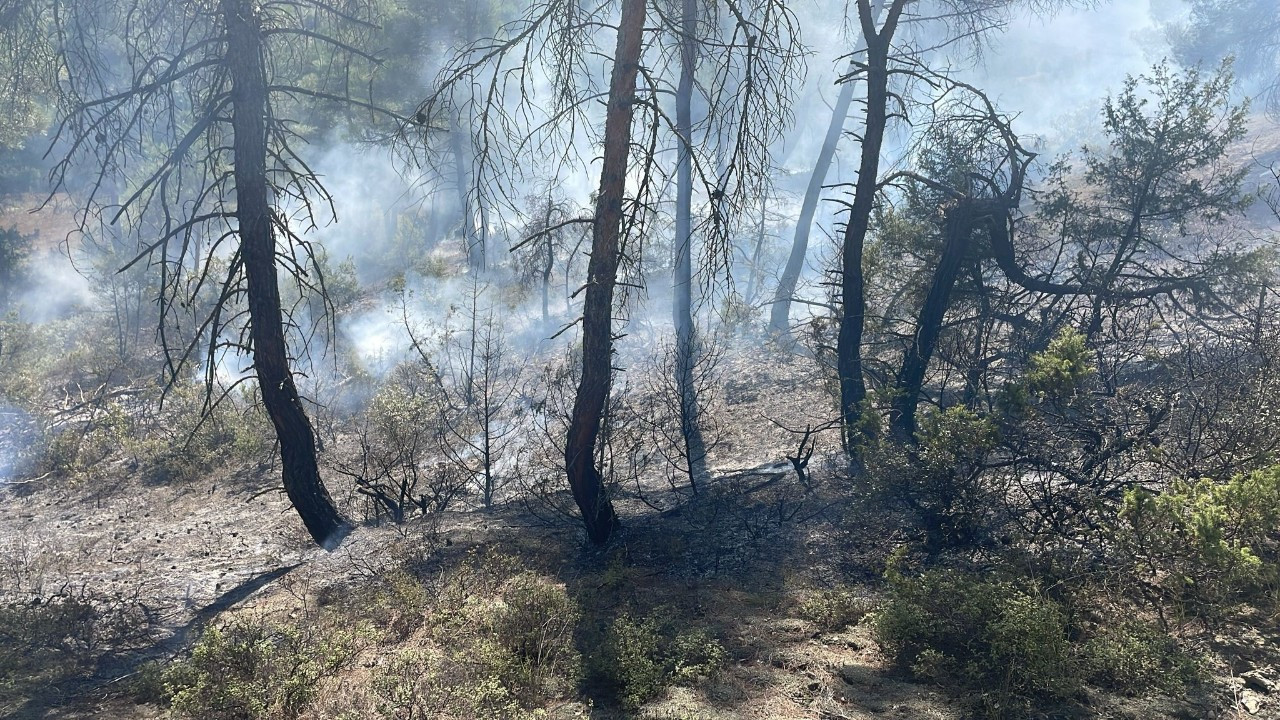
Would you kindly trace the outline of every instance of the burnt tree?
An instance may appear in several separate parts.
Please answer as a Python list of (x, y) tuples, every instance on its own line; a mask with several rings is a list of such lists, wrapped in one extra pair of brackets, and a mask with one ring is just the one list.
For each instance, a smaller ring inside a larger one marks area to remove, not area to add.
[(565, 446), (565, 460), (568, 480), (591, 541), (598, 544), (606, 542), (619, 523), (594, 460), (601, 422), (611, 384), (613, 346), (612, 313), (619, 260), (621, 227), (624, 217), (623, 206), (636, 84), (641, 56), (647, 0), (624, 0), (612, 70), (604, 136), (604, 154), (595, 214), (582, 324), (582, 370)]
[[(52, 173), (54, 193), (69, 191), (81, 206), (79, 231), (88, 236), (99, 221), (120, 226), (140, 242), (135, 256), (121, 271), (144, 263), (157, 279), (159, 337), (165, 351), (165, 374), (170, 385), (190, 381), (189, 366), (203, 362), (207, 413), (243, 382), (254, 379), (279, 443), (284, 489), (314, 541), (325, 548), (334, 548), (350, 528), (326, 490), (318, 469), (316, 439), (295, 379), (293, 364), (307, 346), (303, 305), (311, 297), (330, 310), (319, 253), (297, 229), (316, 226), (325, 209), (332, 215), (332, 200), (295, 147), (302, 141), (290, 119), (314, 108), (359, 107), (375, 118), (400, 122), (402, 118), (354, 92), (351, 83), (376, 68), (379, 59), (361, 48), (374, 24), (373, 6), (357, 2), (338, 7), (316, 0), (228, 0), (196, 5), (144, 0), (107, 0), (70, 4), (46, 15), (59, 103), (51, 148), (63, 152)], [(251, 371), (228, 384), (219, 379), (218, 365), (240, 354), (252, 358)], [(328, 58), (333, 77), (300, 81), (317, 55)], [(281, 279), (297, 284), (295, 305), (282, 302)]]

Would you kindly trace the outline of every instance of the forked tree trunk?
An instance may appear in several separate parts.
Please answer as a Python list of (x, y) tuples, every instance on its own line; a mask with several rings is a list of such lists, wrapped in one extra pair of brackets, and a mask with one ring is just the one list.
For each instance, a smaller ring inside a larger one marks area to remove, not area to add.
[[(790, 308), (806, 258), (810, 233), (827, 175), (839, 143), (849, 113), (857, 83), (850, 81), (841, 84), (827, 131), (805, 193), (796, 226), (792, 249), (786, 266), (777, 286), (770, 316), (770, 331), (779, 337), (790, 337)], [(873, 23), (880, 15), (885, 0), (873, 0), (870, 4)], [(863, 36), (854, 51), (855, 56), (866, 50), (867, 40)], [(855, 67), (851, 62), (850, 71)]]
[(592, 244), (583, 311), (582, 373), (569, 425), (565, 453), (567, 477), (590, 539), (597, 544), (605, 543), (619, 524), (594, 460), (603, 412), (609, 395), (612, 366), (612, 313), (620, 250), (620, 236), (636, 82), (641, 54), (647, 0), (623, 0), (606, 117), (601, 178), (594, 219)]
[(247, 278), (247, 296), (254, 365), (263, 402), (279, 439), (285, 491), (315, 542), (329, 550), (336, 546), (351, 527), (336, 508), (319, 475), (313, 429), (301, 403), (290, 368), (283, 328), (267, 170), (267, 137), (268, 97), (261, 27), (252, 0), (223, 0), (222, 7), (227, 33), (227, 65), (232, 81), (236, 213), (240, 239), (240, 251)]
[(859, 0), (859, 14), (867, 47), (866, 72), (866, 120), (861, 152), (861, 157), (854, 197), (842, 238), (842, 305), (837, 348), (837, 368), (839, 379), (843, 438), (846, 452), (854, 453), (864, 436), (864, 425), (861, 421), (866, 393), (862, 364), (861, 345), (865, 322), (865, 295), (863, 269), (863, 253), (875, 200), (879, 187), (879, 163), (888, 117), (889, 52), (901, 13), (909, 0), (893, 0), (883, 27), (877, 32), (875, 28), (875, 15), (868, 0)]
[(673, 318), (676, 334), (675, 380), (679, 402), (679, 418), (686, 462), (686, 470), (694, 493), (707, 476), (706, 447), (700, 425), (700, 409), (695, 378), (697, 355), (692, 309), (692, 122), (691, 103), (696, 62), (697, 0), (682, 0), (681, 36), (681, 72), (676, 97), (676, 129), (678, 137), (677, 190), (675, 223), (676, 245), (673, 309)]

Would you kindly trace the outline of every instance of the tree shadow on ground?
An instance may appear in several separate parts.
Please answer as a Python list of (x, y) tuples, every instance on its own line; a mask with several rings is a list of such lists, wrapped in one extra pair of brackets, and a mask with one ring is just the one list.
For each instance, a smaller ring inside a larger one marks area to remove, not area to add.
[(787, 666), (797, 646), (820, 645), (825, 634), (797, 616), (795, 589), (825, 584), (874, 584), (893, 536), (867, 524), (853, 538), (844, 522), (850, 510), (846, 492), (826, 492), (800, 483), (793, 473), (766, 466), (718, 478), (695, 497), (664, 504), (668, 507), (625, 514), (624, 528), (607, 548), (584, 548), (558, 572), (580, 607), (583, 620), (577, 636), (579, 650), (589, 666), (583, 690), (594, 720), (634, 716), (621, 708), (618, 683), (591, 677), (592, 658), (599, 659), (609, 636), (609, 624), (621, 616), (652, 619), (669, 633), (706, 633), (723, 647), (722, 670), (677, 694), (697, 695), (696, 706), (659, 709), (672, 716), (711, 717), (746, 715), (765, 696), (787, 696), (798, 704), (834, 695), (835, 658), (798, 660), (801, 668)]
[(153, 627), (152, 637), (161, 636), (156, 642), (146, 646), (117, 652), (109, 651), (98, 657), (92, 672), (69, 677), (42, 687), (8, 716), (12, 720), (38, 720), (58, 716), (57, 711), (102, 699), (138, 673), (146, 664), (173, 658), (198, 639), (203, 630), (223, 612), (242, 602), (258, 591), (297, 568), (301, 562), (256, 574), (232, 587), (201, 608), (183, 624), (169, 627)]

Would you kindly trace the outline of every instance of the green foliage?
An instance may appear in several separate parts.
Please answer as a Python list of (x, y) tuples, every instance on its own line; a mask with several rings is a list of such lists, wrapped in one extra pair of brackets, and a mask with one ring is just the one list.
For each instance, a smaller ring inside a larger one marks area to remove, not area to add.
[(999, 438), (998, 430), (992, 422), (963, 407), (954, 406), (942, 411), (928, 413), (922, 418), (917, 434), (921, 459), (927, 469), (938, 470), (973, 463), (994, 448)]
[(496, 643), (510, 655), (509, 672), (501, 679), (523, 697), (562, 696), (577, 687), (582, 660), (574, 645), (574, 634), (579, 618), (578, 609), (562, 585), (556, 584), (536, 574), (527, 571), (515, 576), (504, 585), (500, 603), (492, 610), (489, 622)]
[(1159, 494), (1137, 487), (1126, 492), (1119, 514), (1118, 539), (1144, 584), (1159, 591), (1162, 600), (1171, 601), (1176, 608), (1196, 614), (1218, 613), (1277, 579), (1276, 541), (1280, 523), (1280, 465), (1238, 476), (1224, 483), (1206, 479), (1190, 482), (1181, 481)]
[(407, 213), (398, 215), (390, 249), (387, 256), (391, 263), (385, 268), (388, 273), (403, 273), (410, 270), (426, 279), (446, 279), (453, 273), (445, 259), (432, 252), (439, 239), (428, 234), (432, 225), (424, 215)]
[(538, 716), (523, 709), (508, 687), (501, 681), (502, 657), (496, 663), (492, 646), (471, 646), (462, 650), (438, 651), (420, 648), (413, 648), (396, 652), (384, 668), (377, 673), (371, 684), (374, 710), (380, 718), (491, 718), (495, 720), (521, 720)]
[(564, 587), (545, 577), (520, 569), (513, 557), (492, 553), (473, 554), (428, 586), (401, 570), (386, 576), (374, 596), (361, 598), (346, 610), (365, 613), (375, 625), (386, 629), (385, 638), (399, 645), (386, 664), (381, 666), (367, 687), (370, 708), (354, 707), (352, 717), (367, 717), (370, 712), (389, 718), (497, 718), (514, 720), (539, 716), (537, 709), (549, 700), (570, 697), (577, 687), (582, 662), (573, 641), (580, 614)]
[(336, 469), (353, 481), (358, 492), (367, 499), (366, 516), (374, 520), (388, 519), (401, 524), (414, 512), (444, 511), (466, 491), (469, 478), (452, 465), (436, 461), (444, 430), (441, 418), (445, 405), (436, 370), (425, 363), (417, 362), (398, 365), (355, 421), (356, 451), (334, 460)]
[(236, 620), (225, 627), (208, 629), (193, 649), (190, 657), (169, 667), (164, 674), (164, 684), (174, 711), (179, 716), (215, 720), (243, 720), (296, 718), (314, 697), (320, 680), (345, 666), (355, 657), (358, 639), (366, 630), (317, 629), (307, 630), (260, 620)]
[(1082, 663), (1086, 679), (1094, 685), (1131, 694), (1140, 694), (1155, 690), (1177, 693), (1199, 678), (1201, 669), (1195, 660), (1182, 651), (1175, 640), (1155, 627), (1141, 622), (1131, 621), (1104, 625), (1083, 644)]
[(42, 461), (44, 470), (75, 479), (85, 479), (103, 463), (113, 459), (123, 460), (132, 471), (149, 482), (166, 483), (192, 481), (214, 467), (239, 461), (260, 460), (269, 452), (272, 434), (266, 416), (249, 397), (228, 397), (211, 409), (205, 410), (204, 387), (191, 383), (171, 387), (162, 409), (152, 402), (161, 392), (160, 388), (149, 388), (93, 403), (85, 409), (82, 424), (65, 429), (50, 438)]
[(400, 568), (380, 576), (376, 585), (367, 595), (361, 595), (359, 610), (378, 627), (383, 629), (390, 640), (401, 641), (407, 638), (424, 623), (431, 604), (431, 596), (427, 588), (409, 573)]
[(317, 258), (317, 262), (322, 264), (324, 276), (324, 289), (336, 313), (341, 314), (351, 308), (360, 298), (362, 292), (357, 273), (354, 258), (349, 256), (335, 266), (331, 266), (328, 255)]
[(165, 667), (158, 662), (147, 662), (140, 667), (135, 676), (130, 679), (128, 686), (129, 693), (135, 702), (142, 704), (151, 704), (158, 705), (167, 703), (169, 697), (164, 683)]
[(931, 549), (970, 544), (978, 540), (987, 521), (994, 489), (983, 471), (983, 461), (1000, 440), (998, 430), (991, 421), (963, 407), (955, 406), (942, 411), (925, 413), (917, 431), (919, 462), (907, 489), (907, 501), (922, 519)]
[(726, 656), (724, 648), (708, 630), (700, 628), (684, 629), (660, 622), (652, 615), (641, 619), (623, 613), (609, 625), (605, 638), (604, 651), (590, 670), (597, 680), (615, 689), (623, 708), (635, 709), (658, 696), (670, 685), (690, 682), (709, 674), (722, 665)]
[[(1229, 62), (1210, 74), (1194, 68), (1179, 72), (1164, 62), (1144, 75), (1127, 79), (1121, 93), (1106, 100), (1103, 111), (1104, 148), (1083, 148), (1084, 176), (1075, 175), (1066, 160), (1055, 164), (1040, 205), (1045, 220), (1080, 247), (1068, 251), (1078, 259), (1071, 273), (1087, 284), (1109, 290), (1135, 290), (1163, 284), (1173, 278), (1214, 288), (1223, 297), (1234, 297), (1248, 286), (1238, 273), (1259, 250), (1201, 241), (1188, 229), (1192, 222), (1216, 222), (1226, 215), (1243, 212), (1252, 198), (1241, 190), (1248, 168), (1227, 158), (1228, 148), (1245, 136), (1248, 107), (1232, 104), (1233, 80)], [(1210, 300), (1197, 292), (1189, 301)], [(1178, 268), (1172, 275), (1155, 268)]]
[(826, 631), (835, 631), (858, 624), (871, 610), (868, 600), (857, 593), (852, 587), (840, 586), (835, 588), (814, 590), (806, 592), (796, 607), (799, 616), (813, 623), (819, 628)]
[(733, 292), (725, 296), (720, 305), (718, 312), (721, 321), (726, 329), (731, 332), (744, 332), (755, 326), (759, 321), (760, 314), (759, 309), (748, 302), (740, 294)]
[[(1086, 181), (1102, 190), (1110, 197), (1132, 197), (1136, 194), (1153, 205), (1148, 208), (1151, 213), (1168, 213), (1178, 222), (1196, 213), (1216, 219), (1225, 211), (1248, 203), (1247, 199), (1239, 199), (1239, 187), (1246, 170), (1233, 169), (1221, 175), (1197, 178), (1193, 173), (1222, 159), (1230, 145), (1244, 136), (1248, 107), (1231, 103), (1234, 78), (1228, 61), (1206, 78), (1197, 67), (1178, 73), (1166, 62), (1152, 68), (1148, 75), (1127, 78), (1122, 92), (1104, 104), (1104, 130), (1111, 141), (1111, 152), (1105, 155), (1086, 154)], [(1151, 187), (1134, 186), (1134, 180), (1151, 181)]]
[(1025, 378), (1026, 387), (1041, 396), (1059, 399), (1071, 396), (1094, 371), (1091, 365), (1091, 355), (1086, 345), (1086, 336), (1070, 327), (1063, 329), (1050, 343), (1044, 352), (1032, 354)]
[(971, 695), (977, 715), (990, 718), (1023, 717), (1033, 703), (1062, 701), (1074, 697), (1080, 689), (1080, 676), (1067, 636), (1066, 620), (1060, 608), (1033, 589), (1027, 590), (1007, 582), (982, 580), (957, 571), (933, 571), (911, 580), (891, 571), (890, 599), (875, 618), (874, 637), (893, 662), (920, 678), (931, 680)]

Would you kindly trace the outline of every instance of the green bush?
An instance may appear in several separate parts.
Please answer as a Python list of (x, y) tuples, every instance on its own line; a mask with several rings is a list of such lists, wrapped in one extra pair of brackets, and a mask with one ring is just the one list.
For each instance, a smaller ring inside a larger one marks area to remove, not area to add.
[(237, 620), (224, 627), (208, 629), (193, 649), (189, 658), (171, 665), (164, 673), (164, 685), (175, 713), (181, 716), (213, 720), (243, 720), (296, 718), (314, 697), (319, 682), (347, 665), (356, 655), (356, 639), (363, 631), (307, 630), (263, 621)]
[(1155, 493), (1138, 487), (1127, 491), (1119, 514), (1118, 541), (1134, 572), (1140, 575), (1144, 586), (1154, 589), (1178, 610), (1199, 615), (1219, 613), (1277, 580), (1276, 551), (1277, 533), (1280, 528), (1280, 465), (1235, 477), (1224, 483), (1203, 479), (1193, 482), (1178, 482), (1164, 492)]
[(1083, 669), (1087, 680), (1094, 685), (1132, 694), (1140, 694), (1154, 690), (1178, 693), (1199, 677), (1200, 669), (1196, 662), (1179, 648), (1177, 642), (1159, 629), (1140, 622), (1125, 622), (1101, 626), (1096, 634), (1084, 643), (1082, 654)]
[(726, 655), (723, 647), (711, 633), (702, 628), (682, 629), (660, 623), (652, 617), (638, 619), (624, 613), (611, 623), (606, 634), (603, 654), (592, 669), (598, 680), (613, 688), (624, 708), (635, 709), (655, 698), (670, 685), (688, 683), (710, 674), (723, 664)]
[[(409, 644), (422, 643), (398, 652), (370, 685), (378, 712), (387, 717), (401, 717), (400, 711), (415, 717), (523, 719), (547, 700), (566, 697), (576, 690), (582, 662), (573, 642), (579, 613), (563, 586), (528, 571), (511, 574), (510, 559), (501, 555), (472, 557), (442, 578), (439, 586), (430, 591), (404, 574), (388, 585), (385, 604), (415, 618), (414, 624), (428, 628)], [(398, 641), (407, 639), (405, 632), (391, 635)]]
[(489, 653), (473, 646), (466, 649), (445, 653), (419, 648), (403, 650), (393, 655), (387, 665), (377, 673), (371, 684), (375, 710), (381, 718), (489, 718), (493, 720), (519, 720), (533, 716), (523, 709), (508, 687), (503, 683)]
[(1072, 328), (1064, 328), (1051, 342), (1044, 352), (1033, 354), (1025, 378), (1027, 388), (1042, 398), (1065, 399), (1073, 395), (1094, 371), (1091, 365), (1091, 354), (1086, 343), (1086, 336)]
[(171, 388), (161, 411), (148, 418), (149, 423), (138, 423), (123, 446), (138, 466), (140, 474), (149, 481), (159, 483), (183, 482), (193, 480), (207, 472), (209, 468), (237, 462), (262, 461), (270, 453), (275, 435), (268, 418), (258, 403), (256, 393), (246, 392), (238, 397), (229, 397), (205, 412), (205, 387), (192, 383)]
[(1037, 593), (1006, 582), (981, 580), (958, 571), (932, 571), (912, 580), (891, 572), (890, 600), (875, 618), (874, 636), (885, 653), (900, 667), (920, 678), (931, 680), (972, 696), (976, 715), (991, 718), (1022, 717), (1035, 701), (1059, 702), (1075, 696), (1080, 688), (1080, 674), (1068, 641), (1065, 616), (1056, 604)]
[(574, 635), (579, 619), (578, 609), (563, 587), (533, 573), (525, 571), (509, 580), (502, 590), (501, 603), (494, 608), (490, 621), (494, 639), (512, 656), (511, 671), (503, 680), (523, 696), (562, 696), (577, 686), (581, 667), (581, 658), (574, 645)]
[(935, 551), (948, 547), (967, 546), (978, 543), (991, 521), (990, 511), (993, 506), (994, 490), (985, 471), (985, 459), (999, 441), (999, 433), (993, 422), (957, 405), (945, 410), (923, 414), (917, 434), (920, 463), (906, 488), (908, 504), (916, 511), (922, 521), (930, 550)]
[(390, 638), (402, 641), (422, 625), (430, 608), (431, 597), (427, 587), (405, 570), (394, 570), (380, 578), (379, 586), (362, 608), (378, 626), (387, 632)]
[(840, 630), (858, 623), (870, 612), (870, 605), (866, 599), (858, 595), (853, 588), (842, 586), (837, 588), (813, 590), (805, 593), (796, 608), (799, 616), (815, 624), (818, 628), (828, 631)]

